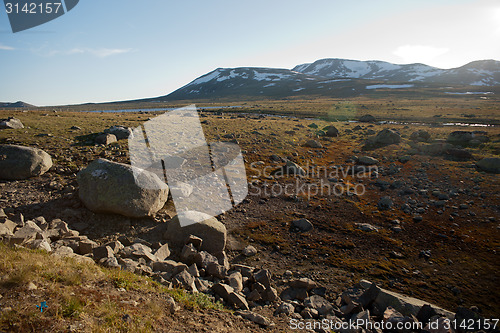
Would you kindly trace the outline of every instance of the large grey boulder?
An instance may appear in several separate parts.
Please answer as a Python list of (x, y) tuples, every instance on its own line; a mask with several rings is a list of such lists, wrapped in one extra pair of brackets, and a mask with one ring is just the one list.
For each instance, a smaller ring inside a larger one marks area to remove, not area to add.
[(401, 143), (401, 138), (400, 134), (393, 130), (389, 129), (383, 129), (374, 136), (368, 138), (365, 145), (362, 149), (372, 149), (381, 147), (393, 144)]
[(167, 230), (164, 237), (171, 246), (182, 247), (186, 239), (191, 235), (197, 236), (203, 240), (202, 242), (201, 249), (215, 255), (223, 251), (225, 247), (227, 235), (226, 227), (214, 217), (200, 212), (189, 211), (180, 213), (184, 221), (189, 220), (193, 221), (193, 223), (182, 227), (179, 220), (179, 215), (177, 215), (168, 223)]
[(13, 117), (9, 117), (9, 118), (0, 120), (0, 129), (20, 129), (24, 128), (24, 126), (21, 121), (21, 120), (18, 119)]
[(500, 172), (500, 158), (496, 157), (494, 158), (484, 158), (477, 162), (476, 165), (479, 169), (486, 172), (491, 173), (499, 174)]
[(303, 232), (305, 232), (309, 231), (313, 229), (313, 224), (308, 220), (304, 218), (303, 218), (296, 220), (292, 221), (292, 226), (298, 229)]
[(468, 131), (454, 131), (449, 134), (447, 141), (448, 142), (455, 145), (466, 145), (474, 138), (474, 134), (472, 132)]
[(378, 164), (379, 163), (378, 160), (372, 157), (368, 156), (360, 156), (358, 160), (358, 164), (365, 165), (369, 166)]
[(312, 140), (308, 140), (304, 145), (305, 147), (314, 148), (323, 148), (323, 145), (319, 142), (315, 140), (311, 139)]
[(396, 132), (390, 129), (383, 129), (382, 131), (378, 132), (374, 139), (375, 144), (386, 145), (399, 143), (401, 140), (401, 136)]
[[(406, 316), (417, 316), (421, 308), (426, 305), (431, 307), (440, 314), (450, 319), (453, 319), (454, 314), (430, 303), (394, 292), (379, 288), (373, 304), (380, 309), (386, 309), (387, 307), (391, 307)], [(370, 281), (362, 280), (360, 282), (361, 287), (367, 290), (373, 285)]]
[(374, 116), (367, 114), (368, 115), (364, 115), (359, 118), (359, 121), (362, 122), (376, 122), (376, 118)]
[(127, 139), (131, 136), (133, 132), (131, 128), (123, 126), (111, 126), (111, 127), (105, 130), (104, 133), (108, 133), (114, 135), (118, 140)]
[(14, 145), (0, 145), (0, 179), (11, 180), (19, 180), (41, 175), (48, 171), (52, 166), (52, 160), (49, 154), (42, 150), (36, 148)]
[(410, 136), (410, 140), (418, 142), (426, 142), (430, 140), (431, 136), (426, 130), (420, 130), (413, 132)]
[(139, 217), (150, 216), (154, 214), (163, 207), (168, 198), (168, 187), (157, 175), (144, 170), (138, 169), (126, 164), (114, 162), (104, 159), (98, 159), (89, 164), (86, 168), (78, 173), (77, 178), (79, 185), (79, 197), (88, 209), (95, 212), (108, 213), (115, 213), (130, 217)]
[(324, 128), (325, 134), (328, 137), (338, 137), (339, 135), (339, 131), (335, 126), (331, 125), (328, 126)]
[(107, 145), (117, 141), (117, 139), (115, 135), (106, 133), (105, 133), (98, 135), (95, 139), (95, 143), (98, 144)]

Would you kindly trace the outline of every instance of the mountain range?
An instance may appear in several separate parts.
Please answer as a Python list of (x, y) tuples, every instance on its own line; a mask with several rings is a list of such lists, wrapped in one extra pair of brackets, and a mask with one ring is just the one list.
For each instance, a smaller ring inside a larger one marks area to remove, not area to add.
[(381, 89), (406, 89), (428, 87), (454, 87), (473, 86), (470, 88), (500, 86), (500, 61), (492, 60), (482, 60), (472, 62), (458, 68), (442, 69), (422, 64), (410, 64), (402, 65), (381, 61), (363, 61), (343, 59), (323, 59), (314, 62), (298, 65), (291, 69), (245, 67), (235, 68), (218, 68), (194, 80), (188, 84), (167, 95), (147, 100), (152, 101), (160, 101), (204, 99), (231, 97), (261, 97), (265, 98), (304, 95), (318, 95), (336, 97), (355, 96), (372, 92)]

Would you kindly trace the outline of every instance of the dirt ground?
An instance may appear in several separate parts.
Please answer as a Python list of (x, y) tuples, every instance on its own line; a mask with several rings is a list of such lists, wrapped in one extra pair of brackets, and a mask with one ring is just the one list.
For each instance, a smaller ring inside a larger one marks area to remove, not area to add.
[[(361, 279), (372, 280), (385, 288), (428, 301), (453, 311), (459, 306), (478, 306), (483, 315), (496, 318), (500, 317), (499, 260), (500, 183), (497, 175), (480, 172), (474, 167), (474, 161), (486, 156), (499, 156), (500, 130), (496, 127), (480, 127), (490, 138), (490, 143), (470, 149), (474, 159), (457, 160), (449, 156), (432, 156), (416, 154), (409, 139), (410, 134), (418, 129), (425, 129), (436, 139), (445, 139), (451, 131), (468, 129), (457, 126), (434, 127), (414, 124), (376, 124), (341, 122), (330, 123), (324, 120), (250, 115), (220, 114), (205, 112), (201, 120), (208, 120), (203, 126), (208, 141), (222, 141), (225, 134), (233, 134), (243, 152), (250, 184), (247, 200), (219, 217), (229, 230), (228, 254), (233, 262), (270, 269), (279, 292), (283, 288), (282, 275), (288, 269), (297, 277), (309, 277), (327, 288), (327, 298), (335, 300), (338, 294)], [(98, 157), (128, 163), (127, 141), (123, 140), (105, 147), (91, 144), (94, 134), (112, 125), (136, 126), (155, 115), (143, 113), (130, 113), (24, 112), (0, 111), (0, 118), (16, 116), (26, 125), (25, 129), (0, 131), (0, 143), (20, 144), (42, 148), (53, 157), (55, 166), (43, 176), (20, 181), (0, 181), (0, 206), (8, 213), (21, 213), (28, 219), (43, 215), (46, 219), (61, 218), (72, 228), (100, 243), (115, 239), (122, 235), (154, 241), (161, 240), (167, 221), (176, 213), (171, 201), (153, 218), (131, 219), (116, 215), (96, 214), (86, 209), (79, 200), (76, 172)], [(264, 330), (257, 325), (218, 310), (195, 310), (183, 309), (173, 318), (166, 318), (160, 327), (172, 332), (257, 332)], [(402, 134), (403, 142), (364, 152), (362, 147), (371, 130), (377, 132), (385, 128), (395, 129)], [(354, 155), (378, 158), (378, 173), (368, 173), (355, 178), (351, 174), (331, 173), (335, 170), (346, 171), (355, 165), (350, 159)], [(272, 155), (292, 160), (309, 172), (306, 177), (270, 177), (267, 172), (283, 165), (283, 161), (273, 161)], [(316, 129), (309, 127), (312, 122), (321, 128), (332, 123), (340, 130), (340, 136), (331, 138), (318, 137)], [(272, 317), (272, 309), (263, 308), (258, 312), (269, 316), (276, 325), (271, 331), (287, 331), (287, 318)], [(298, 232), (291, 227), (291, 221), (305, 217), (315, 226), (310, 232)], [(259, 253), (249, 258), (241, 256), (240, 251), (247, 244), (255, 245)], [(386, 195), (393, 200), (393, 206), (386, 210), (379, 210), (376, 203)], [(450, 193), (454, 194), (442, 204), (436, 206), (436, 193)], [(368, 223), (377, 227), (378, 231), (367, 232), (359, 229), (356, 223)], [(319, 141), (324, 148), (309, 148), (302, 145), (310, 138)], [(406, 204), (412, 211), (406, 214), (401, 208)], [(318, 170), (328, 170), (329, 174), (312, 174)], [(354, 188), (363, 190), (358, 195), (350, 193)], [(400, 231), (394, 230), (395, 220), (399, 221)], [(400, 156), (410, 156), (408, 161), (400, 162)], [(71, 130), (70, 126), (79, 126), (82, 130)], [(430, 251), (430, 256), (423, 256), (421, 251)]]

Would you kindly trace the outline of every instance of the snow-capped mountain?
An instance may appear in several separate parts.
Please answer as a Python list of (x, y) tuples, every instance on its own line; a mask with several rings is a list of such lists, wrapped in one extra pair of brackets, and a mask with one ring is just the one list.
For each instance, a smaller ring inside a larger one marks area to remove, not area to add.
[(235, 96), (262, 97), (280, 97), (300, 95), (317, 95), (337, 97), (348, 97), (355, 96), (379, 89), (404, 89), (425, 87), (454, 86), (500, 86), (500, 61), (491, 60), (475, 61), (461, 67), (452, 69), (441, 69), (422, 64), (410, 64), (404, 65), (394, 64), (382, 61), (364, 61), (340, 59), (323, 59), (311, 63), (298, 65), (292, 69), (260, 68), (245, 67), (237, 68), (219, 68), (198, 78), (170, 94), (154, 100), (205, 99)]
[(291, 70), (311, 75), (317, 75), (329, 78), (358, 78), (362, 79), (407, 82), (440, 83), (444, 83), (454, 85), (458, 84), (463, 85), (480, 85), (491, 86), (500, 84), (500, 62), (493, 60), (476, 61), (455, 69), (441, 69), (422, 64), (415, 64), (401, 65), (380, 61), (363, 61), (339, 59), (323, 59), (310, 64), (303, 64), (297, 66)]

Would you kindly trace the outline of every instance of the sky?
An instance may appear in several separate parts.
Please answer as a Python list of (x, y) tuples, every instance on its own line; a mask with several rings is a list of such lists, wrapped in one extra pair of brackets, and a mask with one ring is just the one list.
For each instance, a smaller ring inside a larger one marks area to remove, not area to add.
[(475, 60), (493, 59), (500, 60), (500, 0), (364, 0), (348, 1), (326, 0), (237, 0), (196, 0), (184, 1), (162, 0), (81, 0), (78, 5), (61, 17), (32, 29), (16, 33), (12, 32), (4, 6), (0, 2), (0, 102), (22, 101), (39, 106), (59, 105), (126, 100), (162, 96), (219, 67), (266, 67), (287, 68), (325, 58), (341, 58), (361, 60), (381, 60), (401, 64), (420, 62), (441, 68), (454, 68)]

